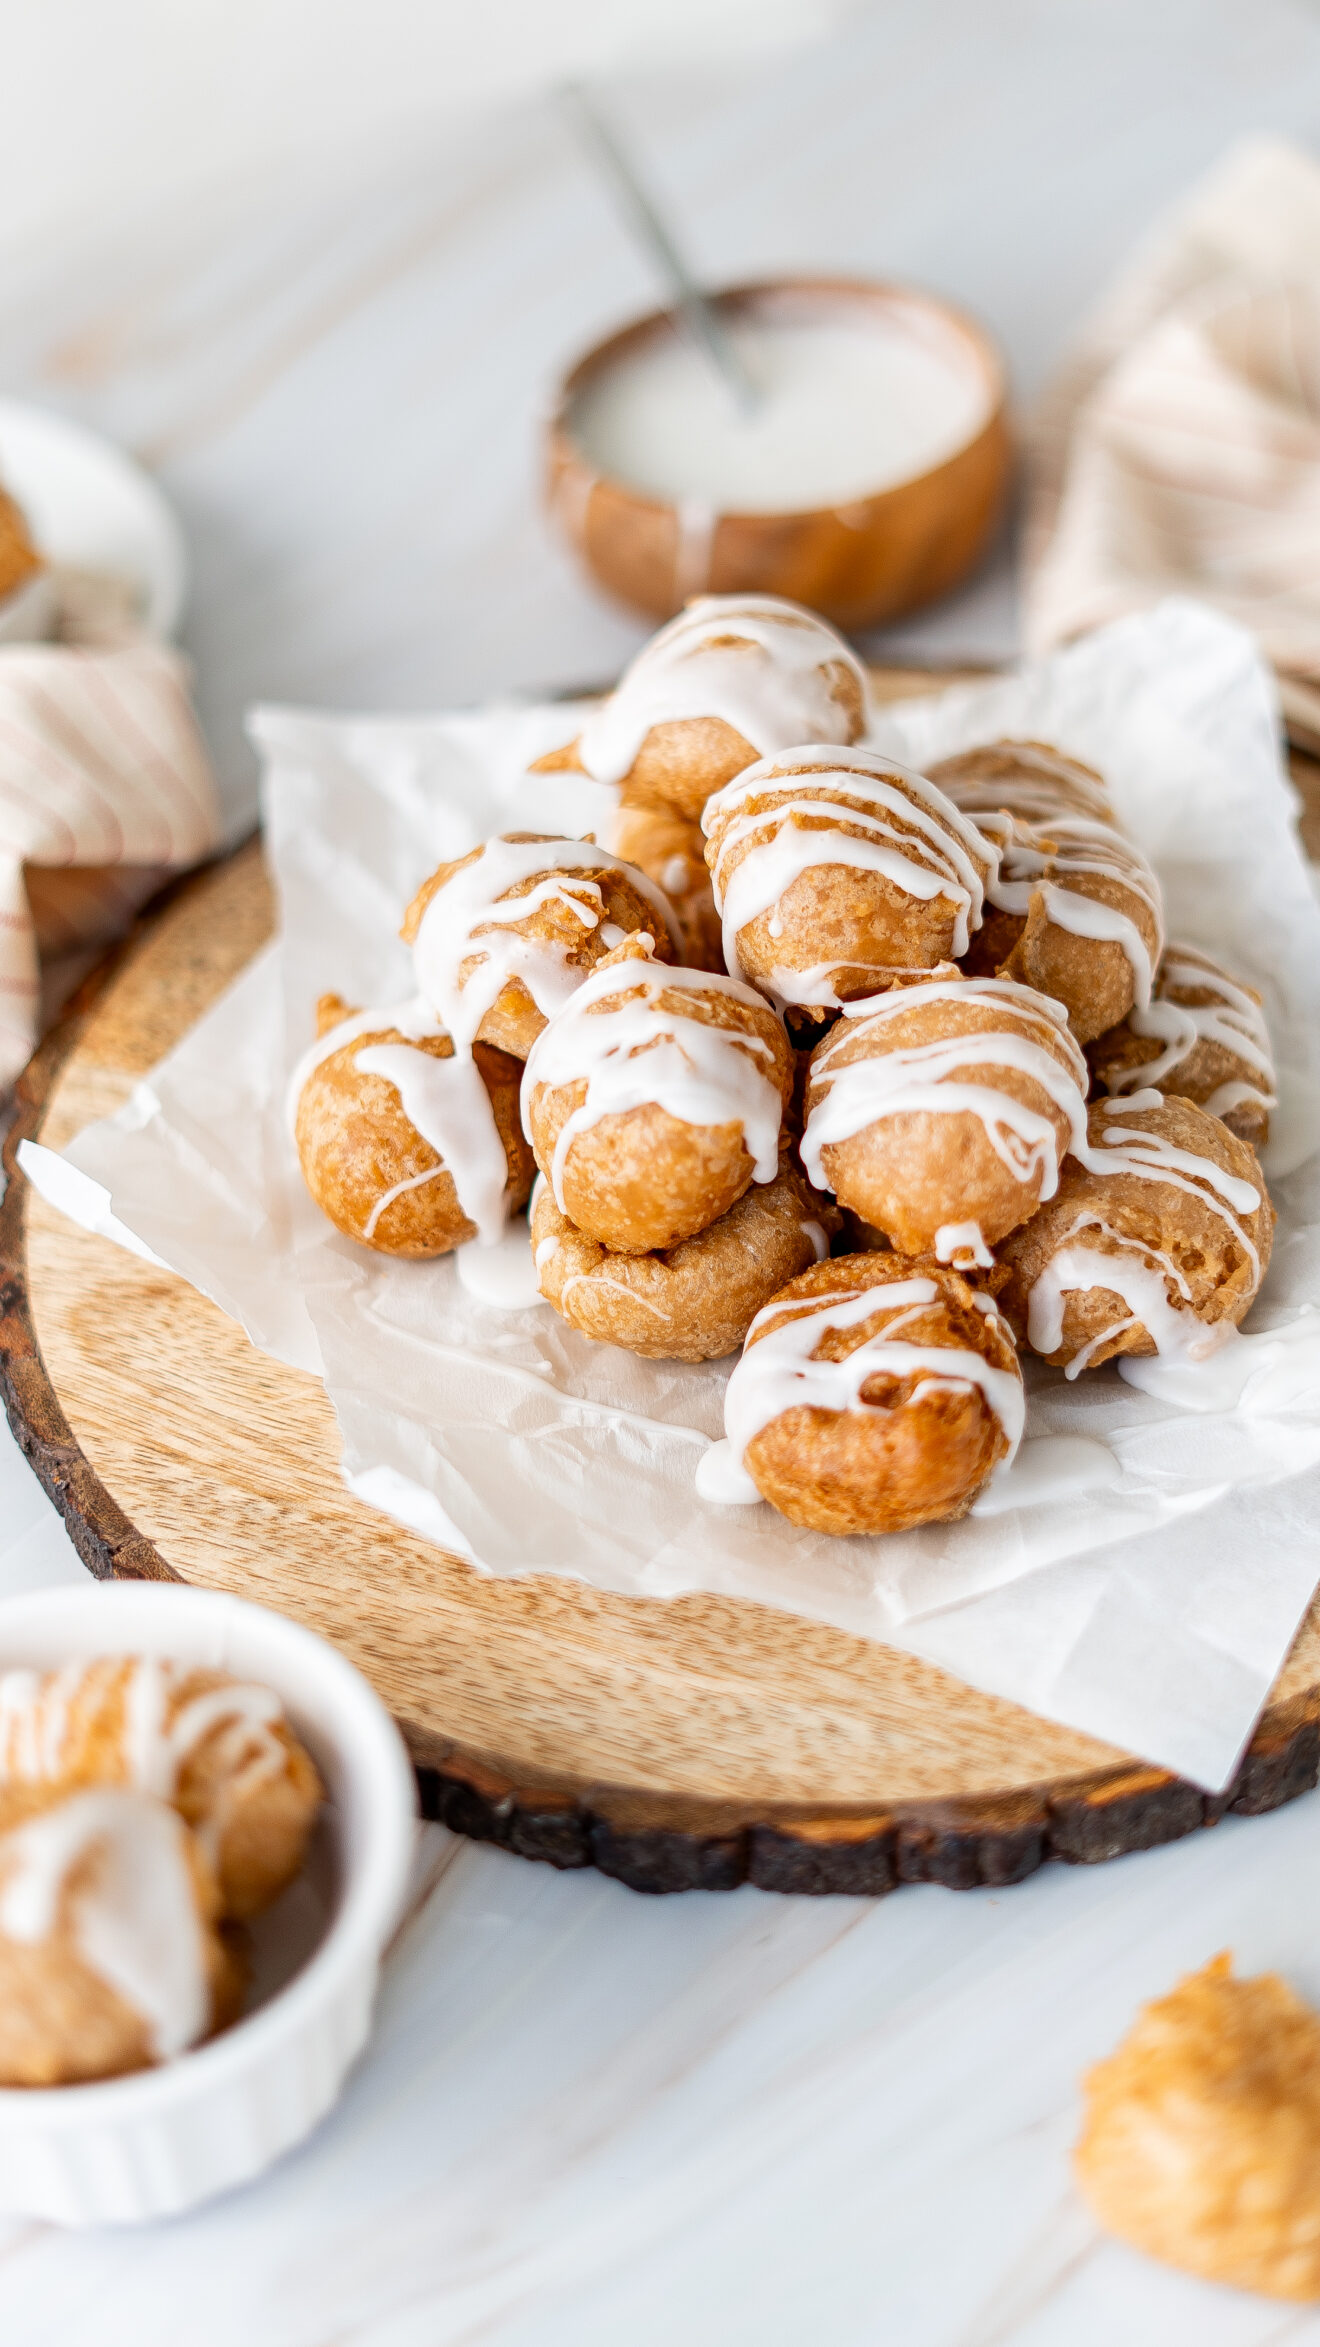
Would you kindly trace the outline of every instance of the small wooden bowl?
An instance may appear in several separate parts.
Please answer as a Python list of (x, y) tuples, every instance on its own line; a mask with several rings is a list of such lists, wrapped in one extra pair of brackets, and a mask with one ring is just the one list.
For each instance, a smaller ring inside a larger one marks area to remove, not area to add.
[(574, 365), (560, 386), (546, 432), (548, 506), (591, 574), (610, 593), (651, 618), (670, 618), (695, 593), (761, 592), (805, 603), (845, 629), (859, 630), (896, 618), (948, 591), (968, 574), (987, 545), (1003, 505), (1010, 465), (1003, 363), (994, 345), (975, 324), (941, 300), (907, 288), (847, 277), (792, 277), (739, 285), (714, 297), (730, 320), (753, 313), (795, 323), (863, 312), (938, 349), (985, 384), (984, 420), (972, 439), (933, 468), (846, 504), (793, 512), (722, 512), (653, 495), (597, 471), (573, 434), (574, 405), (588, 380), (652, 337), (677, 329), (674, 311), (651, 312), (595, 346)]

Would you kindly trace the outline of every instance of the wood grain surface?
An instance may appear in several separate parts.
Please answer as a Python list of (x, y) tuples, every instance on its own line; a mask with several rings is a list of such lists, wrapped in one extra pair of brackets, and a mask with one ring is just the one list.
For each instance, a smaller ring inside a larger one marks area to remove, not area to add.
[[(922, 1878), (960, 1887), (1020, 1880), (1050, 1856), (1084, 1863), (1178, 1837), (1224, 1813), (1270, 1809), (1315, 1783), (1320, 1752), (1320, 1607), (1311, 1609), (1233, 1786), (1216, 1797), (886, 1647), (750, 1604), (700, 1595), (663, 1603), (630, 1599), (550, 1577), (488, 1579), (351, 1498), (340, 1479), (334, 1418), (320, 1383), (256, 1352), (236, 1325), (178, 1278), (72, 1227), (15, 1175), (0, 1213), (0, 1366), (11, 1425), (94, 1573), (178, 1578), (263, 1601), (329, 1635), (367, 1674), (402, 1724), (430, 1811), (458, 1829), (565, 1867), (593, 1864), (641, 1889), (724, 1888), (748, 1879), (770, 1889), (875, 1893)], [(173, 890), (112, 966), (88, 986), (26, 1073), (8, 1156), (25, 1133), (58, 1147), (116, 1105), (232, 979), (269, 934), (273, 909), (256, 845)], [(1320, 768), (1297, 777), (1320, 814)]]

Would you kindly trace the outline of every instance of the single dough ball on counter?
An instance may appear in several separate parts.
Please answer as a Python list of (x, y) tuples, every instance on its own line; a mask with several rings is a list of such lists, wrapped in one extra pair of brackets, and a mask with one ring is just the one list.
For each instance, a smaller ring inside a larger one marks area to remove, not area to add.
[(985, 890), (996, 868), (996, 852), (971, 822), (926, 779), (875, 750), (807, 747), (759, 762), (710, 799), (703, 820), (727, 966), (780, 1004), (819, 1014), (885, 986), (896, 972), (929, 969), (965, 954), (982, 914)]
[(271, 1691), (210, 1669), (192, 1668), (153, 1657), (114, 1656), (44, 1672), (14, 1668), (0, 1675), (0, 1795), (10, 1797), (117, 1785), (168, 1801), (197, 1833), (217, 1883), (225, 1916), (245, 1920), (269, 1905), (297, 1876), (324, 1793), (319, 1774)]
[(678, 927), (681, 961), (687, 966), (717, 972), (724, 971), (721, 926), (705, 857), (705, 841), (699, 823), (665, 809), (619, 805), (610, 828), (610, 847), (661, 887), (672, 906)]
[(801, 742), (851, 744), (866, 730), (868, 707), (865, 674), (845, 641), (818, 615), (769, 595), (699, 596), (647, 643), (573, 743), (541, 760), (533, 770), (575, 769), (618, 786), (632, 804), (659, 806), (696, 820), (711, 793), (759, 758)]
[(294, 1137), (302, 1172), (312, 1197), (341, 1233), (379, 1252), (398, 1257), (438, 1257), (473, 1239), (496, 1239), (508, 1214), (521, 1210), (530, 1192), (534, 1164), (519, 1119), (520, 1060), (480, 1042), (462, 1054), (436, 1019), (417, 1002), (391, 1011), (352, 1012), (337, 996), (326, 995), (317, 1007), (322, 1036), (303, 1059), (291, 1083)]
[(580, 1232), (617, 1252), (638, 1254), (667, 1248), (702, 1231), (727, 1211), (753, 1182), (770, 1183), (777, 1178), (784, 1111), (792, 1095), (795, 1069), (791, 1047), (779, 1017), (754, 990), (726, 976), (654, 963), (644, 942), (631, 939), (608, 956), (538, 1037), (526, 1064), (522, 1090), (524, 1125), (558, 1206)]
[(713, 1225), (668, 1249), (645, 1254), (616, 1255), (576, 1229), (561, 1212), (548, 1185), (538, 1181), (531, 1205), (531, 1237), (541, 1294), (573, 1327), (599, 1342), (618, 1345), (645, 1357), (698, 1361), (721, 1358), (738, 1349), (755, 1314), (788, 1278), (826, 1255), (837, 1219), (830, 1204), (813, 1193), (799, 1171), (784, 1160), (773, 1183), (752, 1185)]
[(1274, 1062), (1259, 993), (1236, 980), (1201, 949), (1173, 943), (1166, 946), (1156, 977), (1152, 1000), (1094, 1043), (1088, 1054), (1097, 1086), (1114, 1097), (1144, 1087), (1190, 1099), (1258, 1149), (1269, 1139), (1269, 1112), (1276, 1104)]
[(1045, 744), (1001, 742), (937, 763), (930, 776), (998, 847), (998, 869), (988, 883), (985, 915), (966, 960), (973, 974), (1003, 974), (1061, 1000), (1079, 1042), (1088, 1043), (1149, 999), (1152, 973), (1163, 944), (1162, 897), (1157, 879), (1141, 852), (1121, 835), (1100, 776)]
[(726, 1391), (726, 1430), (732, 1450), (761, 1496), (798, 1527), (836, 1534), (890, 1533), (961, 1516), (1020, 1438), (1024, 1409), (1021, 1374), (1012, 1338), (993, 1301), (945, 1266), (869, 1252), (829, 1260), (797, 1277), (757, 1315)]
[(147, 1794), (123, 1789), (93, 1789), (71, 1793), (15, 1821), (13, 1801), (0, 1802), (0, 2085), (47, 2087), (116, 2076), (171, 2059), (238, 2016), (245, 1985), (243, 1968), (217, 1928), (218, 1897), (203, 1850), (175, 1811)]
[(1120, 1356), (1152, 1356), (1193, 1363), (1206, 1359), (1248, 1310), (1268, 1266), (1276, 1218), (1251, 1147), (1192, 1102), (1151, 1092), (1092, 1104), (1087, 1141), (1067, 1159), (1056, 1194), (1027, 1226), (1006, 1239), (999, 1258), (1010, 1272), (998, 1298), (1019, 1340), (1071, 1376)]
[(801, 1155), (809, 1177), (906, 1255), (932, 1254), (956, 1265), (989, 1265), (992, 1249), (1055, 1193), (1066, 1148), (1085, 1128), (1086, 1065), (1059, 1004), (1009, 980), (964, 978), (950, 970), (852, 1004), (812, 1054)]
[(681, 958), (677, 920), (662, 890), (644, 873), (594, 843), (516, 832), (491, 840), (431, 874), (408, 908), (401, 934), (412, 945), (418, 993), (462, 1049), (480, 1040), (524, 1060), (541, 1028), (600, 959), (628, 933), (647, 932), (660, 959)]
[(1085, 2081), (1086, 2119), (1073, 2159), (1080, 2187), (1100, 2225), (1148, 2255), (1211, 2281), (1285, 2300), (1311, 2302), (1320, 2299), (1320, 2018), (1275, 1974), (1236, 1979), (1226, 1952), (1145, 2007), (1117, 2052), (1088, 2071)]

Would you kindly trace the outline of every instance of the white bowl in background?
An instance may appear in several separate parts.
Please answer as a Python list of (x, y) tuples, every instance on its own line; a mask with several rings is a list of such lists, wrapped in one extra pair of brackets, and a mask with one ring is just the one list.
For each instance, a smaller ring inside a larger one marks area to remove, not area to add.
[(19, 502), (39, 551), (53, 565), (122, 578), (133, 588), (142, 624), (154, 635), (168, 639), (177, 629), (187, 590), (187, 556), (179, 520), (154, 478), (111, 441), (50, 409), (0, 398), (0, 481)]
[[(164, 2065), (116, 2079), (47, 2089), (0, 2089), (0, 2208), (72, 2225), (141, 2222), (180, 2212), (255, 2176), (307, 2135), (334, 2102), (368, 2035), (381, 1958), (402, 1910), (416, 1839), (415, 1781), (403, 1742), (385, 1707), (358, 1671), (327, 1642), (278, 1615), (232, 1597), (175, 1584), (87, 1582), (0, 1603), (0, 1667), (48, 1667), (97, 1654), (148, 1654), (255, 1680), (275, 1690), (322, 1772), (329, 1796), (319, 1878), (328, 1894), (319, 1939), (298, 1970), (229, 2031)], [(296, 1956), (318, 1937), (305, 1883), (285, 1895)], [(258, 1985), (288, 1969), (268, 1944), (257, 1952)]]

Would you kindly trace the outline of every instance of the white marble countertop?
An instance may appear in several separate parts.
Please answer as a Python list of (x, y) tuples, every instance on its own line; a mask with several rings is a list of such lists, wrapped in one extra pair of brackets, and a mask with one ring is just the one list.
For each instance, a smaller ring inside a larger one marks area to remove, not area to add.
[[(414, 1916), (390, 1963), (376, 2036), (340, 2107), (310, 2143), (260, 2183), (194, 2216), (143, 2233), (72, 2236), (0, 2221), (0, 2340), (16, 2347), (514, 2347), (741, 2347), (1265, 2347), (1320, 2339), (1320, 2315), (1211, 2291), (1097, 2240), (1068, 2185), (1079, 2072), (1121, 2034), (1136, 2003), (1227, 1944), (1247, 1969), (1274, 1964), (1320, 2003), (1320, 1802), (1315, 1799), (1091, 1872), (1056, 1870), (1002, 1894), (909, 1889), (882, 1903), (777, 1900), (754, 1891), (647, 1901), (592, 1873), (560, 1875), (426, 1828)], [(313, 171), (131, 212), (100, 185), (7, 265), (0, 303), (0, 390), (46, 401), (120, 437), (158, 468), (186, 523), (196, 572), (188, 638), (237, 830), (253, 804), (242, 711), (254, 698), (413, 709), (607, 676), (639, 632), (588, 594), (545, 531), (535, 506), (534, 420), (556, 364), (653, 290), (550, 116), (525, 106), (349, 174)], [(886, 271), (935, 283), (985, 316), (1008, 343), (1019, 393), (1031, 393), (1086, 300), (1152, 214), (1242, 131), (1320, 132), (1320, 19), (1287, 0), (1029, 0), (1009, 10), (965, 0), (866, 6), (834, 45), (713, 95), (633, 94), (625, 108), (704, 268), (717, 277), (794, 264)], [(9, 1441), (0, 1442), (0, 1590), (81, 1573), (59, 1521)], [(963, 597), (887, 642), (901, 656), (994, 656), (1012, 648), (1011, 580), (1004, 560)]]

